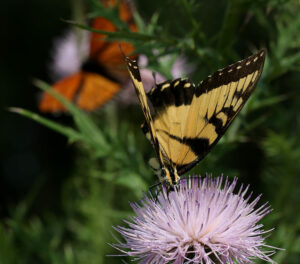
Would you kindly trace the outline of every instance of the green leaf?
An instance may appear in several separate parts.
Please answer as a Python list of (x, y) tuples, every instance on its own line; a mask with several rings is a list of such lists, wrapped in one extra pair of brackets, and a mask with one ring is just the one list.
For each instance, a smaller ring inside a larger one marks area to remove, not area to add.
[(93, 121), (89, 118), (87, 114), (78, 108), (72, 103), (65, 98), (60, 94), (54, 90), (51, 86), (44, 82), (40, 80), (35, 80), (35, 85), (39, 88), (48, 93), (61, 102), (67, 109), (72, 115), (75, 123), (78, 129), (81, 133), (81, 139), (91, 147), (95, 150), (95, 153), (97, 157), (101, 156), (105, 156), (110, 150), (109, 144), (103, 134), (98, 128)]
[(74, 142), (80, 140), (82, 140), (82, 137), (80, 133), (71, 128), (57, 123), (41, 116), (35, 113), (25, 109), (15, 107), (11, 107), (10, 109), (9, 107), (9, 111), (14, 112), (21, 115), (31, 119), (65, 136), (71, 141), (69, 142)]

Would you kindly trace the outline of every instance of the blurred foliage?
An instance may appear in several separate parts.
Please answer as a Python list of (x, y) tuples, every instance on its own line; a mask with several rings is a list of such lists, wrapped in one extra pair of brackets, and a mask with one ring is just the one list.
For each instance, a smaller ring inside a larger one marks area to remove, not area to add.
[[(97, 0), (89, 0), (90, 11), (86, 16), (90, 18), (100, 16), (110, 19), (120, 30), (115, 33), (107, 33), (109, 41), (127, 40), (133, 43), (138, 53), (145, 54), (149, 59), (149, 68), (170, 77), (170, 59), (182, 55), (196, 68), (190, 77), (197, 82), (216, 70), (244, 57), (263, 47), (267, 47), (268, 55), (262, 76), (256, 90), (227, 133), (211, 153), (191, 172), (202, 174), (209, 172), (216, 176), (222, 173), (231, 177), (238, 176), (241, 182), (250, 183), (255, 195), (263, 192), (263, 201), (269, 201), (274, 210), (263, 222), (267, 229), (276, 227), (271, 236), (267, 238), (267, 244), (286, 249), (277, 253), (273, 259), (279, 263), (298, 263), (300, 258), (300, 190), (299, 185), (300, 160), (299, 115), (300, 51), (300, 2), (291, 0), (238, 0), (198, 1), (192, 0), (136, 1), (135, 19), (139, 29), (138, 33), (131, 33), (118, 16), (116, 10), (103, 9)], [(45, 180), (42, 176), (22, 202), (10, 208), (9, 216), (3, 220), (0, 226), (0, 263), (120, 263), (122, 259), (106, 256), (119, 254), (107, 244), (114, 241), (112, 226), (119, 224), (132, 213), (128, 201), (136, 201), (156, 180), (146, 162), (155, 153), (140, 131), (139, 125), (143, 119), (139, 106), (125, 106), (112, 102), (95, 114), (86, 114), (51, 90), (45, 82), (35, 81), (38, 87), (51, 93), (65, 104), (73, 119), (73, 127), (58, 123), (27, 110), (16, 108), (10, 110), (30, 118), (66, 136), (76, 147), (76, 156), (71, 176), (64, 181), (59, 192), (57, 209), (38, 212), (32, 209), (45, 185)], [(69, 22), (81, 28), (94, 31), (79, 22)]]

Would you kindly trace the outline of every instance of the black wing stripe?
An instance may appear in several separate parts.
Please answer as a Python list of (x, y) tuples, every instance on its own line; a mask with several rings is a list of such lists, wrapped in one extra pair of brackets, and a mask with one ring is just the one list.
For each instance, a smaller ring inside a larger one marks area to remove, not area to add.
[(173, 105), (177, 106), (186, 105), (190, 105), (192, 101), (195, 89), (195, 85), (187, 79), (180, 79), (180, 78), (172, 81), (168, 81), (158, 84), (147, 93), (148, 98), (149, 98), (153, 106), (157, 111), (168, 106)]
[[(182, 144), (187, 146), (193, 151), (195, 155), (199, 157), (203, 152), (199, 152), (200, 149), (208, 149), (209, 145), (209, 143), (208, 139), (202, 138), (186, 138), (188, 137), (181, 138), (175, 135), (170, 134), (166, 131), (159, 130), (161, 131), (158, 132), (161, 132), (165, 134), (172, 139), (173, 139)], [(181, 164), (176, 164), (175, 162), (175, 165), (179, 165)]]

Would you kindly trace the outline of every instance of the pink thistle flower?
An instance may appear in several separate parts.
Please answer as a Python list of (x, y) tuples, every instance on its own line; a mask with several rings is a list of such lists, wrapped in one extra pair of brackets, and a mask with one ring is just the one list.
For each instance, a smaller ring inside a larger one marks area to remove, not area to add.
[(90, 33), (86, 31), (80, 31), (79, 37), (74, 30), (69, 30), (60, 36), (54, 39), (54, 46), (52, 52), (52, 60), (49, 66), (51, 75), (53, 80), (56, 81), (69, 75), (74, 74), (79, 71), (81, 67), (83, 62), (87, 59), (89, 52), (89, 43)]
[(195, 66), (187, 62), (186, 58), (182, 56), (179, 56), (174, 63), (171, 70), (171, 73), (174, 79), (177, 78), (191, 74), (195, 69)]
[[(190, 177), (181, 181), (174, 191), (168, 192), (165, 187), (155, 189), (157, 196), (145, 195), (140, 202), (131, 204), (136, 216), (131, 218), (131, 222), (125, 221), (129, 227), (123, 227), (119, 226), (115, 228), (124, 238), (126, 242), (119, 242), (113, 246), (119, 250), (125, 255), (133, 256), (143, 264), (188, 263), (201, 263), (205, 264), (222, 263), (248, 263), (258, 258), (271, 263), (276, 263), (269, 257), (275, 253), (274, 248), (265, 244), (263, 235), (268, 232), (262, 229), (263, 225), (257, 223), (272, 210), (266, 203), (255, 209), (260, 196), (249, 203), (251, 195), (246, 195), (250, 186), (245, 187), (241, 186), (236, 194), (233, 193), (237, 183), (236, 177), (230, 184), (228, 178), (223, 182), (223, 177), (213, 178)], [(266, 251), (265, 248), (272, 248)]]

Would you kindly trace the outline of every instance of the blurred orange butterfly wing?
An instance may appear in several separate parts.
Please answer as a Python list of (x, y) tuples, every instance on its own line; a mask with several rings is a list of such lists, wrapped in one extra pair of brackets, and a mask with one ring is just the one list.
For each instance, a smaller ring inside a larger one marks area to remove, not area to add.
[[(67, 77), (59, 81), (53, 85), (53, 89), (65, 96), (65, 98), (71, 101), (72, 101), (76, 93), (82, 82), (83, 78), (83, 72), (80, 72), (73, 75)], [(64, 111), (66, 110), (64, 106), (57, 100), (49, 94), (48, 93), (44, 93), (42, 99), (39, 104), (39, 109), (43, 112), (51, 112)]]
[(78, 93), (78, 97), (76, 100), (78, 107), (85, 110), (91, 111), (97, 108), (112, 98), (120, 89), (120, 84), (117, 83), (110, 80), (109, 79), (95, 73), (85, 73), (81, 91)]
[[(119, 43), (122, 47), (122, 50), (127, 54), (131, 54), (135, 49), (130, 43), (126, 42), (109, 42), (105, 41), (106, 35), (102, 34), (92, 33), (91, 37), (90, 48), (90, 56), (94, 62), (95, 61), (100, 64), (105, 65), (105, 68), (115, 76), (122, 79), (129, 77), (128, 73), (123, 57), (120, 52)], [(131, 10), (129, 5), (121, 0), (119, 10), (119, 15), (122, 21), (126, 22), (132, 32), (137, 32), (137, 27), (134, 22)], [(108, 20), (100, 17), (93, 20), (92, 27), (95, 29), (108, 31), (113, 32), (117, 31), (117, 27)], [(110, 0), (108, 1), (102, 1), (103, 5), (107, 7), (116, 5), (116, 0)], [(131, 56), (131, 60), (135, 58), (134, 56)]]
[[(91, 111), (101, 106), (111, 99), (121, 88), (120, 83), (128, 78), (128, 74), (125, 66), (124, 61), (119, 49), (118, 43), (113, 42), (109, 42), (105, 40), (106, 35), (94, 33), (92, 32), (90, 42), (90, 51), (88, 64), (96, 65), (96, 70), (91, 71), (83, 66), (82, 71), (67, 77), (59, 81), (53, 85), (54, 89), (63, 95), (69, 100), (74, 102), (79, 107), (84, 110)], [(66, 111), (65, 107), (58, 101), (49, 94), (44, 93), (39, 105), (39, 109), (43, 112), (52, 112)], [(120, 18), (127, 23), (132, 31), (137, 31), (136, 25), (134, 24), (130, 7), (124, 1), (120, 1), (119, 13)], [(96, 29), (113, 32), (117, 31), (117, 28), (107, 19), (100, 17), (93, 20), (92, 27)], [(128, 43), (121, 43), (123, 49), (127, 54), (134, 52), (134, 47)], [(103, 5), (107, 7), (112, 7), (116, 4), (115, 0), (102, 1)], [(102, 75), (104, 73), (114, 78), (110, 79)]]

